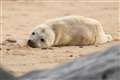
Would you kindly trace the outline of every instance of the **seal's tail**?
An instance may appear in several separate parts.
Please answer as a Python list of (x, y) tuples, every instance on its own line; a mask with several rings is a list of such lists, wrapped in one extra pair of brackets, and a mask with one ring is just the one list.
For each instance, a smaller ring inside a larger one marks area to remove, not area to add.
[(120, 32), (115, 32), (111, 33), (106, 33), (106, 34), (108, 41), (120, 41)]

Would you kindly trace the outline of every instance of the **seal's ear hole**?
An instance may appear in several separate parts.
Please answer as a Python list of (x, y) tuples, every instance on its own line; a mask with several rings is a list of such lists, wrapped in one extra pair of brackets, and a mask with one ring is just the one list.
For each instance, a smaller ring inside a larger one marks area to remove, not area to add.
[(45, 29), (42, 29), (42, 32), (45, 32)]
[(45, 41), (42, 37), (41, 40), (40, 38), (41, 42), (45, 42)]
[(35, 35), (35, 32), (33, 32), (32, 35)]

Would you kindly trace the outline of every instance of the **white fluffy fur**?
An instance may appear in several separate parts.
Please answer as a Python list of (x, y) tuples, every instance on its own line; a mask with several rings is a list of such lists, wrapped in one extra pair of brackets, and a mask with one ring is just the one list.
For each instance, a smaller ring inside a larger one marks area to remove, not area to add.
[[(42, 24), (37, 26), (32, 32), (35, 32), (36, 34), (37, 35), (33, 35), (31, 34), (29, 38), (30, 40), (34, 41), (34, 44), (36, 44), (36, 47), (45, 48), (53, 46), (57, 46), (72, 45), (76, 45), (81, 46), (86, 45), (101, 44), (112, 40), (112, 36), (108, 34), (105, 34), (104, 30), (103, 32), (103, 28), (101, 24), (97, 21), (93, 19), (84, 17), (82, 16), (65, 16), (67, 17), (56, 18), (58, 19), (53, 19), (49, 20)], [(40, 38), (44, 38), (45, 40), (45, 42), (42, 42), (41, 43)]]

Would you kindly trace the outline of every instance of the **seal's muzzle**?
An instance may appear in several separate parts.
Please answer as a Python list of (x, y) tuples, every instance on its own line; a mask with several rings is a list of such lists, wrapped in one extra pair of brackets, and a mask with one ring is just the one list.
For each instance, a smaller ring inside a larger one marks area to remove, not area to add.
[(28, 40), (27, 45), (33, 48), (37, 48), (36, 47), (35, 43), (31, 40)]

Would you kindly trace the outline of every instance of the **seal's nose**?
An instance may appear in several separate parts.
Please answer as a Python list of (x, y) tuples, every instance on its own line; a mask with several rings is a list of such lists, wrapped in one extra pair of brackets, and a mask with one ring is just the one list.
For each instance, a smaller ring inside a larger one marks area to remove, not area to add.
[(28, 44), (31, 44), (32, 42), (32, 40), (28, 40)]
[(33, 41), (32, 40), (28, 40), (27, 44), (31, 47), (34, 48), (35, 48), (35, 45)]

